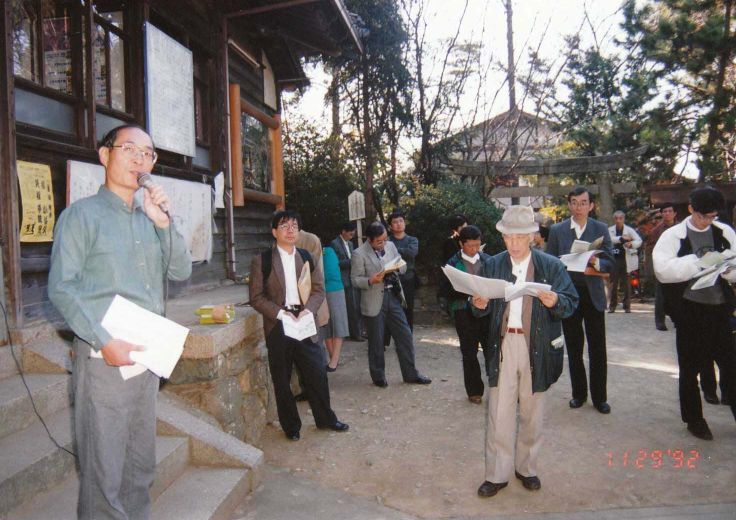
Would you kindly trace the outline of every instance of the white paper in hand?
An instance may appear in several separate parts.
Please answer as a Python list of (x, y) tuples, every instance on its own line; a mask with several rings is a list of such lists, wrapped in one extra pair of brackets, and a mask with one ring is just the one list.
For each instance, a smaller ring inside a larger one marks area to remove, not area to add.
[(298, 319), (294, 319), (288, 314), (286, 312), (282, 319), (284, 334), (289, 337), (296, 339), (300, 341), (306, 338), (313, 336), (317, 334), (314, 318), (312, 313), (307, 311), (303, 311)]
[(130, 357), (137, 365), (120, 367), (122, 378), (126, 380), (148, 369), (160, 377), (169, 378), (182, 353), (184, 345), (189, 329), (139, 306), (117, 294), (106, 313), (101, 324), (113, 338), (123, 340), (133, 344), (142, 345), (146, 350), (131, 352)]

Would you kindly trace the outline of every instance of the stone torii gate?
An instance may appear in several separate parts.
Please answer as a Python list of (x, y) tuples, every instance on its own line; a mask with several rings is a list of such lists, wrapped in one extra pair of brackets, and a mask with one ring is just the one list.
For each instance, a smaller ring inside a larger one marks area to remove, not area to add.
[(622, 169), (631, 167), (636, 159), (646, 151), (646, 145), (623, 153), (598, 156), (546, 159), (532, 159), (512, 161), (472, 161), (448, 160), (448, 172), (454, 175), (491, 178), (507, 175), (511, 172), (517, 175), (538, 175), (539, 186), (529, 187), (495, 187), (490, 194), (491, 198), (537, 197), (544, 196), (566, 196), (571, 187), (550, 183), (550, 177), (578, 174), (593, 174), (596, 178), (596, 184), (585, 187), (597, 196), (596, 205), (599, 209), (598, 216), (601, 220), (611, 223), (613, 210), (613, 194), (637, 192), (636, 182), (612, 183), (612, 176)]

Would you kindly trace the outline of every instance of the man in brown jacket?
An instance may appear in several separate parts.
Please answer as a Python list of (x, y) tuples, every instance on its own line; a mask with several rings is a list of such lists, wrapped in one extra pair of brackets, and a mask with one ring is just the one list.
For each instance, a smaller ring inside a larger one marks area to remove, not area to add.
[[(299, 217), (296, 212), (284, 210), (275, 213), (272, 222), (272, 233), (276, 241), (275, 247), (253, 257), (251, 268), (250, 298), (252, 307), (262, 314), (270, 370), (275, 393), (278, 416), (282, 428), (288, 439), (296, 441), (300, 438), (301, 422), (295, 400), (290, 388), (291, 369), (295, 363), (301, 373), (307, 396), (318, 428), (339, 431), (348, 431), (348, 425), (339, 421), (330, 406), (329, 390), (323, 354), (318, 344), (316, 314), (325, 297), (322, 271), (316, 267), (308, 252), (295, 246), (299, 231)], [(283, 320), (294, 320), (310, 316), (315, 322), (315, 335), (299, 340), (284, 334)], [(298, 286), (298, 278), (306, 261), (310, 264), (311, 289), (303, 302)]]

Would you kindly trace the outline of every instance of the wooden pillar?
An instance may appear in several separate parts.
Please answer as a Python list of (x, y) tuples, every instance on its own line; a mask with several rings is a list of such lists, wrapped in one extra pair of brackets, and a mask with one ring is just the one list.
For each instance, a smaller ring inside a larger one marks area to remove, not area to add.
[(87, 128), (86, 143), (87, 147), (94, 149), (97, 147), (96, 130), (96, 103), (94, 67), (96, 59), (95, 53), (92, 51), (94, 42), (96, 38), (96, 25), (94, 21), (94, 8), (92, 0), (86, 0), (83, 32), (85, 33), (85, 39), (86, 43), (83, 50), (85, 57), (86, 113)]
[(244, 206), (244, 187), (242, 157), (241, 116), (241, 108), (240, 85), (236, 84), (229, 84), (230, 140), (230, 155), (232, 187), (232, 200), (234, 206)]
[(611, 177), (608, 172), (596, 173), (596, 180), (598, 187), (598, 195), (596, 201), (597, 213), (598, 219), (611, 225), (613, 222), (612, 214), (614, 210), (613, 205), (613, 191), (611, 181)]
[(2, 73), (0, 73), (0, 196), (2, 200), (0, 207), (0, 243), (2, 247), (4, 285), (0, 290), (7, 290), (6, 307), (10, 328), (20, 327), (23, 321), (18, 208), (19, 208), (19, 193), (16, 166), (16, 142), (14, 100), (14, 86), (12, 52), (13, 46), (11, 2), (3, 2), (0, 17), (0, 57), (2, 57)]
[(271, 155), (272, 175), (273, 185), (272, 192), (281, 197), (281, 202), (277, 205), (277, 209), (285, 209), (285, 187), (283, 163), (282, 137), (280, 120), (281, 122), (280, 114), (276, 114), (275, 118), (279, 125), (275, 128), (269, 128), (271, 147)]

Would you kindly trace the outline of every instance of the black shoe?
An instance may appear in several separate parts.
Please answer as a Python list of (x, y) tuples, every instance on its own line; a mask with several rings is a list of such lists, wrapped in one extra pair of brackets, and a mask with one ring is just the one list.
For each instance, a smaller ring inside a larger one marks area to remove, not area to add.
[(608, 313), (615, 313), (615, 309), (610, 309), (609, 308)]
[(625, 309), (625, 313), (631, 313), (631, 310), (629, 309)]
[(704, 393), (704, 399), (707, 403), (711, 404), (716, 405), (720, 403), (720, 401), (716, 394), (714, 393), (706, 392), (708, 393)]
[(384, 379), (381, 380), (376, 381), (372, 381), (374, 385), (381, 388), (385, 388), (388, 386), (388, 382)]
[(687, 423), (687, 429), (696, 437), (705, 440), (713, 440), (713, 435), (704, 419), (696, 422)]
[(319, 429), (329, 429), (334, 431), (343, 432), (348, 430), (349, 429), (349, 425), (338, 420), (336, 422), (331, 425), (323, 426), (318, 426)]
[(656, 329), (660, 331), (667, 331), (668, 329), (665, 324), (656, 324)]
[(431, 383), (432, 381), (431, 379), (427, 377), (420, 374), (417, 374), (416, 378), (414, 380), (408, 381), (406, 382), (412, 384), (417, 384), (426, 385)]
[(611, 412), (611, 408), (609, 404), (607, 402), (603, 402), (601, 403), (595, 403), (594, 406), (601, 414), (608, 414)]
[(298, 441), (300, 438), (300, 433), (298, 432), (299, 431), (291, 433), (285, 432), (286, 438), (292, 441)]
[(585, 399), (581, 399), (573, 398), (569, 401), (569, 406), (574, 409), (582, 407), (585, 402)]
[(499, 491), (507, 486), (509, 482), (499, 483), (493, 483), (488, 481), (484, 481), (479, 488), (477, 492), (479, 496), (484, 497), (492, 497), (496, 495)]
[(366, 341), (366, 338), (362, 336), (351, 336), (348, 338), (352, 341), (361, 342)]
[(515, 471), (516, 478), (522, 481), (523, 486), (528, 490), (533, 491), (539, 490), (541, 487), (541, 483), (540, 479), (536, 476), (532, 476), (526, 477)]
[(308, 399), (305, 392), (303, 392), (295, 396), (295, 400), (298, 402), (300, 402), (307, 401)]
[(331, 373), (336, 371), (337, 369), (337, 367), (333, 368), (328, 365), (326, 365), (326, 372), (330, 372)]

